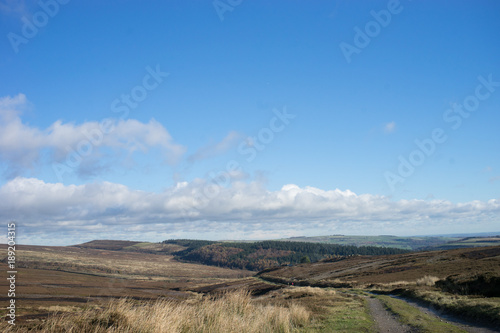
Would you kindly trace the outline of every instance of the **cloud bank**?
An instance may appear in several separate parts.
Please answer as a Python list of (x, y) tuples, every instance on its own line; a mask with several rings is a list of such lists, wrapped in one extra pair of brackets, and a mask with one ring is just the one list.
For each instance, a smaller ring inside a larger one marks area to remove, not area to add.
[(500, 200), (494, 199), (486, 202), (476, 201), (457, 203), (441, 200), (409, 200), (391, 201), (388, 197), (368, 194), (359, 195), (347, 190), (324, 190), (312, 187), (300, 187), (290, 184), (271, 192), (258, 182), (233, 182), (227, 187), (221, 187), (200, 179), (179, 183), (159, 193), (134, 190), (122, 185), (108, 182), (68, 186), (58, 183), (47, 183), (39, 179), (19, 177), (10, 181), (0, 188), (0, 221), (18, 220), (27, 239), (35, 237), (76, 237), (79, 233), (82, 239), (127, 237), (131, 239), (143, 239), (147, 233), (154, 234), (174, 235), (178, 232), (219, 233), (223, 239), (229, 228), (237, 229), (239, 235), (261, 232), (262, 236), (286, 232), (283, 228), (311, 229), (319, 228), (335, 230), (347, 225), (352, 230), (380, 230), (380, 234), (406, 229), (421, 233), (426, 231), (444, 229), (454, 233), (465, 226), (478, 225), (495, 225), (500, 215)]

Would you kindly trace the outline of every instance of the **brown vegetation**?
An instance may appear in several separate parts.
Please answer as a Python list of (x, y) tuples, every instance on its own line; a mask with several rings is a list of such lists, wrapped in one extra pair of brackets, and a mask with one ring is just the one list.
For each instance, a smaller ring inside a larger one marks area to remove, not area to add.
[[(354, 294), (352, 290), (338, 292), (326, 287), (347, 288), (361, 288), (388, 293), (393, 292), (422, 300), (438, 308), (496, 324), (500, 324), (500, 303), (498, 298), (492, 298), (498, 291), (500, 271), (500, 247), (496, 247), (413, 253), (387, 256), (357, 256), (332, 258), (320, 262), (275, 268), (262, 271), (259, 277), (250, 277), (254, 272), (178, 262), (170, 255), (144, 253), (180, 245), (170, 244), (103, 242), (90, 245), (109, 249), (79, 247), (18, 246), (17, 250), (18, 268), (16, 295), (17, 305), (17, 332), (24, 332), (31, 328), (44, 332), (154, 332), (173, 327), (183, 332), (213, 331), (218, 332), (275, 332), (291, 332), (298, 328), (308, 332), (351, 331), (370, 331), (373, 323), (366, 307), (365, 299)], [(7, 281), (0, 281), (0, 288), (7, 291)], [(8, 301), (6, 297), (0, 295), (0, 302)], [(0, 267), (6, 269), (5, 259)], [(223, 251), (233, 251), (230, 246)], [(125, 296), (127, 300), (117, 300)]]
[(444, 291), (456, 294), (465, 295), (480, 295), (488, 297), (500, 297), (500, 276), (496, 276), (491, 273), (474, 273), (472, 274), (457, 274), (449, 276), (445, 279), (436, 282), (436, 285)]
[[(194, 332), (240, 332), (244, 333), (279, 332), (288, 333), (309, 323), (311, 313), (303, 306), (291, 303), (287, 306), (269, 304), (265, 305), (256, 303), (251, 299), (249, 293), (244, 291), (227, 293), (220, 297), (214, 297), (182, 303), (160, 300), (152, 302), (138, 303), (125, 299), (113, 301), (102, 308), (87, 308), (83, 311), (56, 316), (52, 316), (46, 321), (31, 328), (39, 332), (53, 333), (80, 332), (121, 332), (125, 333), (130, 332), (167, 332), (172, 333), (181, 332), (185, 333)], [(28, 327), (13, 327), (4, 322), (0, 327), (5, 332), (28, 332)]]
[(500, 276), (500, 246), (495, 247), (459, 249), (440, 251), (416, 252), (398, 255), (376, 256), (354, 256), (332, 261), (325, 261), (309, 264), (303, 264), (290, 267), (282, 267), (261, 272), (260, 276), (265, 279), (287, 283), (292, 281), (296, 284), (341, 287), (367, 287), (398, 282), (399, 281), (414, 282), (427, 276), (433, 276), (443, 280), (452, 275), (465, 275), (487, 273), (493, 276)]
[(173, 281), (189, 279), (222, 279), (235, 278), (252, 275), (250, 271), (243, 270), (236, 270), (214, 267), (209, 267), (200, 264), (180, 263), (176, 261), (169, 255), (159, 255), (147, 253), (105, 250), (100, 249), (69, 247), (25, 246), (17, 246), (17, 268), (44, 269), (122, 278), (147, 279)]
[[(159, 298), (177, 299), (181, 300), (189, 298), (191, 294), (185, 286), (192, 288), (231, 281), (250, 276), (253, 272), (187, 263), (180, 263), (174, 260), (172, 256), (133, 252), (116, 251), (88, 248), (36, 246), (17, 246), (17, 268), (16, 293), (18, 322), (22, 323), (34, 319), (46, 317), (57, 306), (75, 306), (80, 307), (88, 304), (100, 304), (108, 299), (126, 296), (138, 300), (149, 300)], [(3, 278), (0, 282), (0, 302), (7, 304), (8, 281)], [(0, 270), (7, 271), (6, 261), (0, 262)], [(2, 307), (0, 315), (4, 314), (6, 310)]]

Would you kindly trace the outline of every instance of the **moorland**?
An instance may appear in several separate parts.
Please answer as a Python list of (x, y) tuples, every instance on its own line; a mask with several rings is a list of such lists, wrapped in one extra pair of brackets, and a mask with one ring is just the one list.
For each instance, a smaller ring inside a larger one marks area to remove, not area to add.
[[(17, 246), (16, 326), (1, 322), (0, 330), (8, 332), (299, 332), (374, 332), (386, 329), (388, 321), (402, 331), (425, 332), (496, 332), (500, 326), (500, 249), (498, 237), (431, 240), (418, 251), (409, 251), (408, 247), (390, 248), (376, 242), (366, 245), (367, 239), (363, 237), (362, 244), (327, 244), (295, 240), (255, 242), (220, 242), (185, 240), (169, 240), (159, 243), (99, 240), (73, 246)], [(7, 281), (2, 279), (0, 301), (7, 305)], [(7, 271), (6, 254), (0, 264)], [(2, 306), (2, 316), (6, 317), (6, 308)]]

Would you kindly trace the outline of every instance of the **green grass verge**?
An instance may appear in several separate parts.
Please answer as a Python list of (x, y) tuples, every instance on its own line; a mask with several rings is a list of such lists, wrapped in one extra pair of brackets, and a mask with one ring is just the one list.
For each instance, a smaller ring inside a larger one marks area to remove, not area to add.
[(434, 317), (424, 313), (412, 306), (401, 300), (395, 299), (389, 296), (377, 296), (383, 303), (389, 311), (397, 315), (401, 323), (408, 325), (417, 329), (423, 333), (439, 332), (448, 333), (452, 333), (467, 332), (464, 330), (451, 324), (443, 322)]
[(439, 291), (413, 290), (408, 290), (400, 294), (413, 299), (419, 300), (450, 313), (475, 321), (481, 322), (500, 328), (500, 298), (496, 297), (487, 298), (481, 297), (474, 297), (462, 295), (455, 295)]
[(370, 315), (366, 299), (356, 296), (352, 296), (344, 300), (346, 301), (328, 308), (328, 313), (324, 315), (321, 320), (307, 327), (301, 328), (300, 333), (315, 333), (322, 332), (326, 333), (335, 332), (374, 332), (375, 324)]

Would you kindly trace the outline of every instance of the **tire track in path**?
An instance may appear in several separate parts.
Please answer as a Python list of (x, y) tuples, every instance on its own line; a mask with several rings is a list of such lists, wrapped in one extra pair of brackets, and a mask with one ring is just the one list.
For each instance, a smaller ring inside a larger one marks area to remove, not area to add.
[(377, 331), (381, 333), (383, 332), (396, 333), (413, 333), (417, 331), (406, 325), (401, 324), (397, 319), (395, 315), (386, 310), (384, 306), (381, 301), (375, 298), (366, 297), (371, 314), (375, 321), (377, 327)]

